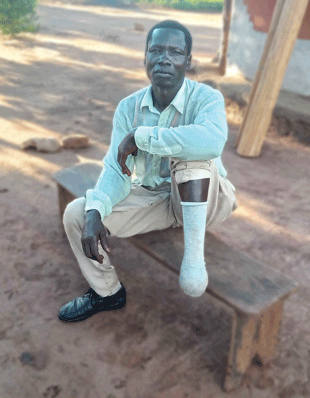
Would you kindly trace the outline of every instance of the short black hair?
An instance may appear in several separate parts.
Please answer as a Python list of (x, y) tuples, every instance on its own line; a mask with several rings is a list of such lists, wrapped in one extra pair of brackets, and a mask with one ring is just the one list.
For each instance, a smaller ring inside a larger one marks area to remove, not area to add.
[(187, 28), (183, 25), (176, 21), (170, 20), (166, 20), (159, 23), (152, 27), (148, 34), (146, 42), (146, 52), (147, 50), (149, 41), (151, 40), (153, 31), (156, 29), (162, 28), (166, 28), (179, 30), (183, 32), (185, 36), (185, 41), (187, 46), (188, 54), (188, 55), (191, 54), (192, 44), (192, 37), (190, 33)]

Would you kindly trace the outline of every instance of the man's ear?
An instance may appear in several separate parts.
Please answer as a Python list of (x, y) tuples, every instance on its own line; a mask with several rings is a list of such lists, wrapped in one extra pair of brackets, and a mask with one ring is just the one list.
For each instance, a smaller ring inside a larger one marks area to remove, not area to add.
[(186, 70), (189, 70), (191, 65), (192, 55), (190, 55), (192, 54), (188, 55), (187, 60)]
[(146, 68), (146, 64), (147, 52), (147, 47), (144, 54), (144, 65)]

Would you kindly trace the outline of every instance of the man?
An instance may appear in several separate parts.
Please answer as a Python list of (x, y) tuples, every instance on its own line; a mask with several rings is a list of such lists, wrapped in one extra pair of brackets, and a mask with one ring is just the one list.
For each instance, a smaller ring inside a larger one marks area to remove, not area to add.
[[(94, 189), (88, 190), (85, 197), (76, 199), (67, 206), (64, 215), (64, 226), (73, 251), (83, 274), (91, 286), (86, 294), (67, 303), (60, 309), (59, 318), (64, 321), (73, 322), (83, 320), (101, 311), (116, 310), (126, 305), (126, 288), (119, 282), (116, 272), (107, 255), (110, 251), (107, 235), (125, 237), (171, 227), (183, 226), (185, 251), (180, 271), (179, 283), (184, 292), (191, 297), (199, 297), (205, 292), (208, 282), (208, 276), (204, 260), (204, 240), (206, 227), (223, 222), (237, 207), (234, 187), (226, 178), (227, 173), (221, 162), (221, 155), (227, 139), (227, 124), (223, 97), (220, 92), (208, 86), (185, 78), (186, 71), (190, 68), (192, 40), (190, 33), (184, 26), (174, 21), (164, 21), (154, 26), (148, 34), (145, 55), (145, 66), (151, 85), (131, 95), (120, 102), (115, 112), (110, 147), (104, 159), (104, 167)], [(132, 181), (132, 174), (135, 167), (136, 178)]]

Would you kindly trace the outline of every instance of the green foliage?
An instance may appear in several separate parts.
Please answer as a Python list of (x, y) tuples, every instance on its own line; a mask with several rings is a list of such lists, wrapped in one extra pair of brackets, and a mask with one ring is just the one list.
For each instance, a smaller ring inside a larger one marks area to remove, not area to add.
[(0, 29), (3, 34), (9, 34), (14, 35), (18, 33), (27, 31), (30, 32), (34, 32), (38, 30), (39, 26), (34, 22), (37, 20), (36, 13), (37, 0), (0, 0)]
[(179, 9), (188, 10), (203, 10), (218, 11), (222, 11), (223, 7), (223, 0), (136, 0), (137, 3), (144, 4), (163, 6)]

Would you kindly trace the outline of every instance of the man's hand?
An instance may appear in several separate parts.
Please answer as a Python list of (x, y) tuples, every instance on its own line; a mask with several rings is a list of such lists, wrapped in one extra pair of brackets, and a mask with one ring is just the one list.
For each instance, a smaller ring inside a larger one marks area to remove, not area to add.
[(110, 250), (107, 240), (107, 231), (102, 223), (100, 214), (98, 210), (90, 210), (85, 213), (81, 240), (84, 253), (90, 259), (98, 261), (101, 265), (103, 262), (103, 256), (99, 254), (98, 249), (98, 241), (100, 240), (101, 245), (104, 250), (109, 254)]
[(131, 173), (126, 164), (127, 157), (131, 154), (136, 157), (138, 147), (136, 146), (134, 134), (137, 128), (135, 128), (123, 139), (118, 148), (118, 155), (117, 160), (120, 165), (122, 169), (123, 174), (127, 174), (130, 177)]

